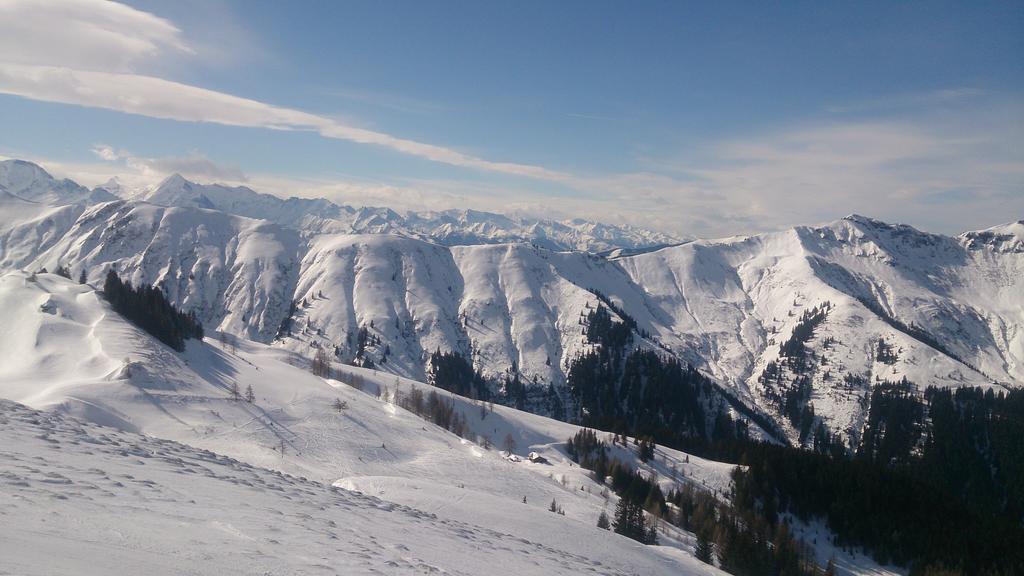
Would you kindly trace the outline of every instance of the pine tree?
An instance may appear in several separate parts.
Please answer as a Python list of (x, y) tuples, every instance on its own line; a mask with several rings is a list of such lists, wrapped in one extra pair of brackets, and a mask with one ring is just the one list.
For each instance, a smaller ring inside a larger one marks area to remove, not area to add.
[(695, 550), (694, 554), (697, 559), (703, 562), (710, 564), (712, 563), (712, 545), (708, 537), (705, 529), (699, 529), (696, 534), (697, 538)]
[(251, 384), (249, 384), (246, 390), (245, 397), (246, 401), (253, 404), (255, 400), (255, 396), (253, 388)]
[(82, 268), (82, 269), (79, 276), (78, 282), (81, 284), (86, 284), (87, 282), (87, 276), (85, 268)]
[(613, 524), (615, 532), (641, 542), (646, 542), (648, 535), (645, 523), (644, 513), (642, 507), (637, 503), (624, 496), (620, 498), (616, 508), (615, 517)]
[(655, 450), (655, 444), (652, 438), (648, 437), (641, 440), (639, 444), (639, 457), (641, 461), (645, 463), (648, 462), (654, 458)]
[(597, 527), (606, 530), (610, 529), (610, 522), (606, 512), (602, 510), (599, 516), (597, 523)]
[(648, 528), (644, 543), (650, 545), (658, 545), (657, 527), (655, 523), (651, 522)]
[(558, 509), (556, 500), (554, 499), (553, 499), (549, 507), (549, 511), (553, 512), (557, 512)]
[(241, 395), (239, 387), (237, 382), (232, 382), (230, 389), (230, 393), (231, 399), (236, 401), (241, 399)]
[(339, 398), (336, 398), (333, 404), (333, 408), (339, 412), (339, 413), (343, 411), (347, 408), (347, 403), (343, 401)]

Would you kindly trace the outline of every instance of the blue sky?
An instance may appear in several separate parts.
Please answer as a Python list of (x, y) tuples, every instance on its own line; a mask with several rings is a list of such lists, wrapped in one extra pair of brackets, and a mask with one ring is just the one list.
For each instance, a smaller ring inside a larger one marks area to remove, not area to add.
[(279, 195), (322, 196), (352, 204), (414, 209), (463, 207), (621, 222), (702, 236), (748, 233), (835, 219), (853, 211), (947, 233), (1024, 218), (1024, 2), (897, 3), (468, 2), (130, 2), (125, 5), (92, 0), (0, 0), (0, 155), (36, 160), (55, 173), (93, 186), (116, 174), (133, 187), (151, 184), (176, 171), (199, 181), (236, 182)]

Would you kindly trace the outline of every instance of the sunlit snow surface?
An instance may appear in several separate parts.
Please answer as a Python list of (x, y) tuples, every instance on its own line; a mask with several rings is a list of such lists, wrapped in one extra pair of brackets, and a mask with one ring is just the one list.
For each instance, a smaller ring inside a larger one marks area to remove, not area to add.
[[(716, 574), (716, 570), (693, 559), (693, 535), (661, 524), (661, 546), (644, 546), (595, 527), (600, 510), (613, 511), (616, 499), (564, 455), (564, 442), (578, 427), (499, 406), (490, 410), (464, 398), (449, 397), (472, 431), (464, 440), (387, 401), (424, 385), (379, 372), (346, 367), (331, 381), (310, 375), (306, 360), (288, 351), (246, 341), (227, 348), (214, 338), (190, 343), (185, 353), (177, 354), (114, 315), (93, 289), (50, 274), (10, 273), (0, 278), (0, 396), (51, 412), (39, 413), (8, 401), (0, 405), (0, 515), (0, 574), (73, 574), (91, 566), (103, 573), (389, 573), (442, 571), (457, 574), (503, 573)], [(726, 497), (731, 466), (659, 447), (651, 465), (640, 464), (633, 448), (614, 447), (615, 456), (658, 478), (665, 490), (686, 482)], [(231, 400), (229, 390), (234, 382), (255, 388), (256, 403)], [(513, 462), (498, 450), (510, 435), (521, 461)], [(857, 556), (850, 565), (858, 574), (873, 568), (871, 563)], [(531, 451), (543, 455), (551, 464), (533, 464), (523, 457)], [(565, 516), (547, 511), (552, 499), (565, 510)], [(340, 412), (333, 405), (337, 398), (348, 403)], [(341, 381), (362, 385), (361, 392)]]
[[(595, 527), (598, 512), (614, 506), (577, 466), (571, 467), (556, 445), (576, 431), (574, 427), (498, 407), (481, 421), (478, 407), (457, 399), (479, 434), (514, 430), (523, 454), (533, 449), (548, 456), (553, 466), (509, 462), (498, 452), (461, 439), (389, 403), (335, 381), (327, 382), (289, 364), (303, 361), (287, 352), (241, 341), (235, 353), (192, 341), (186, 353), (176, 354), (113, 315), (91, 289), (52, 275), (11, 274), (0, 279), (0, 322), (10, 328), (0, 338), (4, 353), (0, 377), (0, 395), (20, 402), (176, 442), (101, 428), (3, 403), (1, 496), (3, 569), (18, 573), (80, 573), (83, 567), (102, 567), (102, 573), (296, 573), (412, 572), (491, 573), (496, 565), (510, 573), (547, 574), (716, 573), (691, 557), (688, 534), (668, 532), (666, 547), (646, 547)], [(729, 466), (693, 460), (694, 476), (713, 485), (726, 479)], [(232, 381), (255, 387), (256, 404), (230, 400), (227, 388)], [(393, 383), (387, 375), (366, 378), (368, 390)], [(565, 509), (565, 517), (546, 510), (553, 498)], [(349, 404), (340, 414), (331, 404), (340, 397)], [(365, 497), (330, 485), (359, 489)]]

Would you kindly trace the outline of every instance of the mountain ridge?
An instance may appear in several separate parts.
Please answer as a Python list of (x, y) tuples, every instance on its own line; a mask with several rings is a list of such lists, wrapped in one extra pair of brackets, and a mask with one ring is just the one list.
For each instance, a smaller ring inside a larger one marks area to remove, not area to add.
[(577, 219), (559, 221), (533, 218), (516, 217), (470, 209), (454, 209), (434, 211), (409, 211), (404, 216), (386, 207), (355, 207), (340, 205), (324, 199), (283, 198), (270, 194), (257, 192), (245, 186), (227, 186), (219, 184), (197, 184), (175, 174), (168, 177), (152, 190), (139, 194), (136, 198), (160, 205), (214, 209), (242, 216), (269, 220), (310, 233), (394, 233), (450, 245), (528, 241), (555, 250), (601, 251), (625, 248), (634, 249), (676, 243), (681, 239), (671, 235), (624, 225), (610, 225)]
[[(197, 313), (206, 326), (309, 355), (324, 347), (342, 361), (353, 361), (358, 354), (383, 369), (418, 380), (427, 379), (428, 355), (436, 350), (456, 351), (496, 384), (512, 372), (539, 392), (550, 386), (571, 406), (566, 376), (574, 360), (594, 347), (584, 335), (584, 315), (599, 306), (612, 305), (637, 324), (637, 344), (692, 364), (753, 410), (770, 415), (795, 443), (799, 432), (785, 417), (783, 404), (802, 378), (811, 386), (803, 401), (826, 426), (852, 442), (860, 435), (866, 398), (875, 382), (906, 377), (922, 386), (1020, 386), (1024, 381), (1024, 314), (1018, 294), (1024, 291), (1024, 225), (1018, 222), (954, 236), (942, 236), (853, 214), (826, 224), (608, 255), (553, 250), (525, 241), (448, 245), (410, 233), (331, 233), (315, 222), (303, 229), (199, 206), (164, 207), (136, 199), (95, 204), (17, 204), (7, 200), (0, 216), (0, 270), (67, 267), (97, 283), (111, 267), (131, 282), (160, 285), (174, 304)], [(802, 345), (809, 355), (796, 371), (779, 348), (798, 333), (806, 312), (828, 306), (826, 314)], [(366, 209), (360, 221), (386, 225), (393, 212)], [(195, 199), (196, 188), (182, 178), (173, 181), (192, 193), (177, 200)], [(878, 355), (878, 348), (893, 348), (895, 357)], [(372, 337), (365, 346), (358, 343), (360, 331)], [(468, 222), (483, 213), (467, 212)]]

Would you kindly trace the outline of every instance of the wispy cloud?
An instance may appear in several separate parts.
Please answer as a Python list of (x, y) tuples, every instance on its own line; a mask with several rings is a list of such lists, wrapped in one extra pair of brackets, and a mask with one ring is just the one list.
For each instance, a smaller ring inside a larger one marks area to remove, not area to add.
[(58, 65), (75, 69), (119, 71), (127, 71), (145, 61), (176, 54), (194, 54), (193, 50), (186, 43), (180, 29), (167, 20), (122, 4), (100, 0), (2, 0), (0, 4), (0, 56), (5, 63), (28, 65)]
[[(16, 150), (0, 150), (0, 160), (19, 159), (37, 163), (54, 176), (60, 178), (68, 178), (89, 188), (108, 184), (112, 179), (129, 191), (141, 191), (157, 184), (172, 174), (178, 173), (193, 181), (206, 183), (249, 184), (250, 177), (236, 166), (215, 162), (199, 151), (193, 151), (181, 156), (147, 157), (134, 155), (129, 151), (98, 143), (90, 149), (96, 160), (72, 161), (42, 157)], [(263, 191), (278, 193), (288, 192), (286, 188), (269, 188)]]
[[(384, 205), (400, 210), (437, 210), (460, 207), (553, 218), (579, 217), (656, 229), (681, 235), (712, 237), (758, 232), (827, 221), (855, 212), (910, 223), (928, 230), (951, 233), (984, 227), (1024, 217), (1024, 155), (1014, 143), (1024, 140), (1021, 123), (1007, 122), (1006, 118), (1024, 118), (1024, 109), (1015, 103), (1003, 111), (963, 109), (958, 116), (926, 117), (896, 122), (879, 120), (820, 122), (710, 144), (694, 156), (649, 162), (650, 171), (574, 180), (586, 192), (474, 180), (404, 180), (393, 176), (381, 182), (342, 176), (303, 178), (278, 174), (254, 173), (245, 175), (247, 186), (282, 196), (322, 197), (358, 206)], [(197, 152), (180, 159), (141, 159), (107, 145), (93, 149), (100, 163), (73, 165), (40, 161), (54, 173), (93, 184), (125, 170), (130, 181), (152, 183), (172, 169), (188, 174), (181, 164), (189, 162), (202, 166), (204, 157)], [(233, 179), (219, 167), (195, 178), (202, 180)]]
[[(171, 174), (177, 172), (194, 181), (244, 184), (259, 192), (271, 193), (281, 197), (325, 198), (335, 202), (355, 206), (385, 206), (400, 211), (426, 211), (466, 208), (550, 218), (588, 217), (598, 214), (594, 209), (601, 201), (587, 200), (581, 208), (577, 200), (550, 196), (529, 188), (460, 180), (374, 180), (338, 175), (319, 177), (308, 177), (266, 173), (243, 174), (240, 170), (215, 164), (199, 151), (182, 157), (144, 158), (102, 143), (91, 148), (96, 161), (70, 162), (11, 151), (0, 153), (0, 160), (18, 158), (38, 163), (56, 177), (67, 178), (90, 187), (102, 185), (114, 178), (127, 189), (139, 191), (152, 187)], [(605, 217), (604, 221), (618, 220)]]
[[(315, 131), (324, 137), (377, 146), (440, 163), (472, 169), (557, 182), (571, 182), (570, 175), (539, 166), (509, 162), (495, 162), (443, 146), (401, 138), (389, 134), (348, 125), (331, 118), (130, 71), (140, 62), (157, 58), (168, 49), (190, 53), (177, 28), (165, 20), (120, 4), (98, 0), (51, 0), (45, 3), (31, 0), (6, 0), (0, 21), (0, 38), (5, 38), (0, 57), (0, 93), (42, 101), (105, 109), (155, 118), (281, 130)], [(50, 32), (56, 23), (71, 33), (59, 43), (52, 43)]]
[[(717, 207), (752, 221), (754, 230), (830, 220), (847, 213), (859, 212), (948, 232), (985, 226), (1024, 216), (1024, 152), (1019, 145), (1024, 139), (1024, 107), (1015, 101), (986, 103), (982, 106), (905, 116), (902, 121), (873, 119), (821, 122), (714, 144), (699, 157), (660, 164), (663, 169), (692, 181), (683, 197), (696, 191), (721, 199)], [(702, 214), (708, 220), (713, 214)]]
[(233, 126), (286, 130), (314, 131), (324, 137), (383, 147), (398, 152), (454, 166), (558, 182), (572, 182), (571, 175), (534, 165), (491, 161), (441, 146), (397, 137), (384, 133), (343, 124), (333, 119), (297, 110), (154, 77), (132, 74), (75, 70), (63, 67), (0, 63), (0, 92), (41, 101), (78, 105), (170, 120), (212, 123)]
[(183, 156), (169, 156), (152, 158), (137, 156), (126, 150), (119, 150), (105, 144), (97, 144), (92, 149), (93, 154), (101, 160), (112, 163), (130, 173), (131, 179), (151, 184), (176, 172), (194, 181), (209, 182), (243, 183), (248, 181), (248, 176), (238, 167), (216, 163), (198, 151), (193, 151)]

